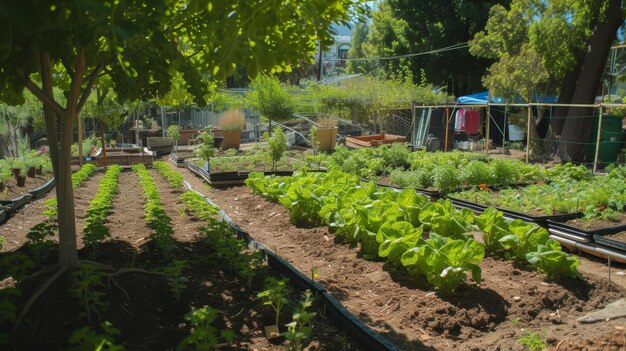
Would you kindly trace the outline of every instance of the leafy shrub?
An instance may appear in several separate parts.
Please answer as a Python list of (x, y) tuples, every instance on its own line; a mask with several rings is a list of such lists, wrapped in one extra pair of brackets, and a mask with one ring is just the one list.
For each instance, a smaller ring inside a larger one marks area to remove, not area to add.
[(276, 162), (280, 161), (287, 147), (287, 140), (284, 133), (280, 127), (275, 127), (272, 135), (266, 134), (264, 135), (264, 139), (267, 141), (269, 146), (268, 155), (272, 163), (272, 171), (276, 171)]

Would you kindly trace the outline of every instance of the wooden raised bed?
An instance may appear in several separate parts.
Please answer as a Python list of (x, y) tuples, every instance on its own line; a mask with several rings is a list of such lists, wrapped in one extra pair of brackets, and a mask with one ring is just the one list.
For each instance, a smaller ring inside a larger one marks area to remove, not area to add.
[(377, 134), (364, 136), (350, 137), (346, 137), (346, 146), (355, 149), (367, 147), (374, 147), (387, 144), (397, 143), (401, 143), (406, 142), (406, 137), (397, 135), (383, 133)]

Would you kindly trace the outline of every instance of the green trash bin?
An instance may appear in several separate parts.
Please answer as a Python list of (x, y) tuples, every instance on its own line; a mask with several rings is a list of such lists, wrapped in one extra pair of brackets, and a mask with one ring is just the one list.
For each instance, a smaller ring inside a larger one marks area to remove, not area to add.
[[(600, 146), (598, 156), (598, 162), (604, 164), (616, 162), (620, 151), (622, 130), (622, 122), (623, 116), (608, 115), (604, 115), (602, 119), (602, 129), (600, 135)], [(598, 123), (599, 117), (594, 115), (594, 119), (591, 136), (592, 144), (588, 145), (587, 155), (589, 160), (593, 161), (595, 157), (596, 142), (597, 138)]]

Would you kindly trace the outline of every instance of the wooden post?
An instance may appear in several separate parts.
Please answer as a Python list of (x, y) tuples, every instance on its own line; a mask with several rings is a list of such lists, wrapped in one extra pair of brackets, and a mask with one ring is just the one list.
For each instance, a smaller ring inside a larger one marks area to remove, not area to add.
[(603, 114), (603, 109), (602, 104), (600, 104), (599, 111), (599, 116), (596, 143), (594, 161), (593, 170), (594, 175), (597, 171), (599, 154), (601, 135), (602, 122)]
[(491, 117), (490, 116), (490, 112), (489, 97), (488, 95), (486, 110), (486, 115), (487, 121), (486, 128), (486, 135), (484, 141), (484, 149), (486, 154), (488, 154), (488, 147), (490, 135), (490, 121)]
[(417, 125), (416, 122), (417, 124), (415, 105), (415, 100), (412, 100), (411, 109), (411, 114), (412, 120), (411, 127), (412, 125), (411, 136), (411, 142), (415, 148), (416, 145), (417, 147), (416, 141), (417, 132), (416, 134)]
[(526, 153), (526, 163), (530, 162), (529, 161), (529, 157), (531, 140), (531, 106), (529, 103), (528, 107), (527, 126), (527, 134)]
[(446, 102), (445, 111), (446, 109), (446, 118), (445, 129), (446, 127), (445, 134), (445, 138), (444, 151), (446, 152), (448, 151), (449, 133), (449, 124), (450, 116), (449, 109)]

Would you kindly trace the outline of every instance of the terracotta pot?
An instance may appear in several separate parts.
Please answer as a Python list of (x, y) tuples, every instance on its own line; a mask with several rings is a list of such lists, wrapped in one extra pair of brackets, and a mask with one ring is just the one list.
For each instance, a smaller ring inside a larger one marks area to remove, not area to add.
[(318, 151), (322, 152), (327, 151), (333, 151), (336, 146), (336, 140), (338, 128), (336, 127), (329, 128), (325, 127), (318, 127), (317, 132)]
[(239, 149), (240, 145), (241, 136), (241, 132), (240, 130), (236, 130), (234, 131), (222, 131), (224, 138), (221, 144), (221, 149), (224, 150), (232, 148), (237, 149)]
[(12, 172), (15, 178), (17, 178), (20, 174), (21, 173), (21, 169), (19, 168), (12, 168)]
[(36, 168), (34, 167), (30, 167), (27, 172), (27, 176), (33, 178), (35, 177), (36, 173)]
[(16, 178), (18, 188), (19, 187), (25, 187), (26, 180), (26, 176), (17, 176)]

